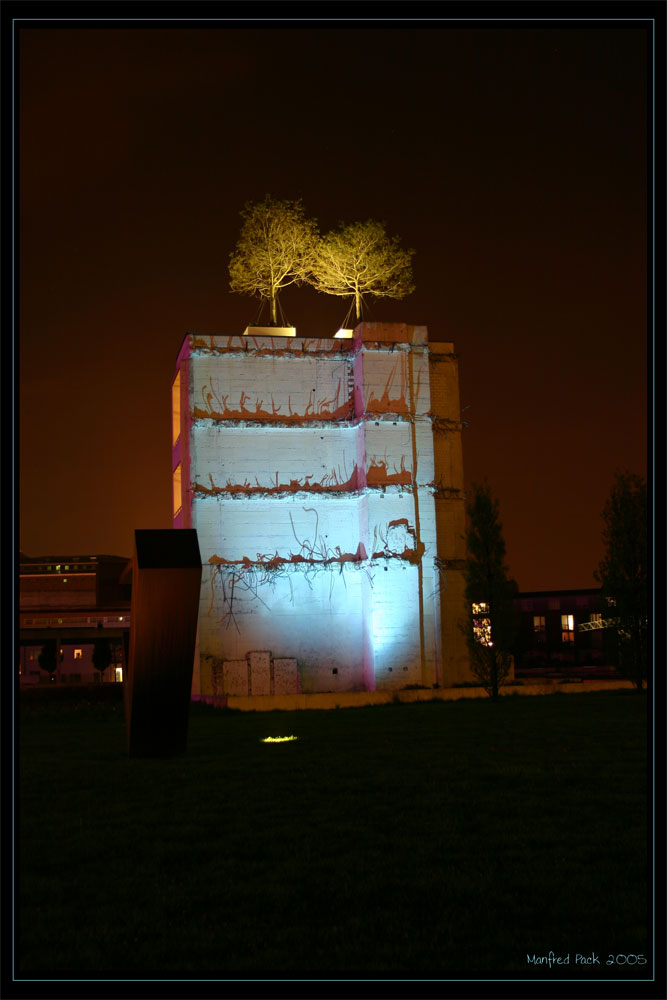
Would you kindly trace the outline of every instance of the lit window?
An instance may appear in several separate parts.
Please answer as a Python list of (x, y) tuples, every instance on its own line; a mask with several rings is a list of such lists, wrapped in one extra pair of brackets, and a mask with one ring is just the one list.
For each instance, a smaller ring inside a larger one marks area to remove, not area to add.
[(533, 616), (533, 631), (536, 633), (545, 632), (545, 616)]
[(473, 630), (476, 641), (483, 645), (487, 646), (491, 646), (491, 630), (490, 619), (487, 615), (489, 610), (489, 606), (486, 602), (472, 603), (473, 623)]
[(574, 616), (570, 614), (563, 614), (561, 617), (562, 639), (563, 642), (574, 642)]
[(180, 369), (172, 385), (172, 440), (175, 445), (178, 440), (180, 435)]
[(121, 667), (117, 667), (116, 669), (115, 667), (115, 679), (117, 683), (122, 683), (123, 678), (122, 675), (122, 669)]
[(82, 657), (82, 649), (78, 648), (74, 648), (74, 658), (75, 660), (83, 658)]
[(476, 641), (486, 646), (491, 646), (491, 630), (490, 619), (486, 618), (475, 618), (473, 628), (476, 640)]
[(181, 463), (179, 463), (173, 471), (173, 505), (174, 517), (180, 510), (182, 505), (181, 492)]
[(594, 612), (590, 614), (590, 621), (593, 622), (601, 622), (602, 620), (602, 614), (599, 612)]

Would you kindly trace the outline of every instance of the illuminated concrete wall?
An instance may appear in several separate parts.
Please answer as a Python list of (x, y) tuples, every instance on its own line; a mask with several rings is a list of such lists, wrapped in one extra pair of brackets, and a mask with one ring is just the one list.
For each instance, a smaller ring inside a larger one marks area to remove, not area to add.
[(180, 353), (172, 389), (173, 427), (174, 526), (197, 528), (203, 570), (194, 694), (349, 691), (453, 684), (470, 680), (465, 642), (457, 627), (463, 613), (464, 508), (457, 364), (451, 344), (428, 344), (426, 327), (362, 323), (349, 340), (187, 335)]

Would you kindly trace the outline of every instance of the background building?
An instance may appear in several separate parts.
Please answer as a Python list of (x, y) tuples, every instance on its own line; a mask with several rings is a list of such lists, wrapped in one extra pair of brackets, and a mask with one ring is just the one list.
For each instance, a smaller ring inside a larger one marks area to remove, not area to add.
[(608, 631), (595, 625), (602, 622), (602, 610), (600, 588), (546, 592), (527, 592), (518, 594), (514, 601), (518, 624), (518, 637), (516, 659), (517, 670), (530, 672), (537, 670), (559, 670), (578, 667), (605, 667), (608, 672), (616, 673), (607, 665), (611, 662), (609, 644), (611, 636)]
[(370, 690), (418, 685), (445, 686), (471, 681), (465, 643), (457, 624), (463, 616), (464, 502), (457, 358), (450, 343), (429, 343), (425, 326), (361, 323), (348, 339), (296, 339), (293, 330), (271, 330), (239, 337), (187, 335), (183, 343), (172, 387), (174, 527), (196, 527), (203, 566), (194, 694), (242, 694)]
[[(52, 683), (49, 674), (40, 668), (38, 658), (45, 642), (56, 642), (58, 665), (52, 680), (65, 683), (114, 682), (122, 680), (125, 657), (125, 640), (130, 624), (131, 563), (127, 558), (103, 555), (85, 557), (73, 555), (32, 557), (20, 553), (20, 647), (19, 670), (21, 684)], [(92, 654), (95, 639), (110, 639), (113, 659), (103, 676), (93, 665)]]

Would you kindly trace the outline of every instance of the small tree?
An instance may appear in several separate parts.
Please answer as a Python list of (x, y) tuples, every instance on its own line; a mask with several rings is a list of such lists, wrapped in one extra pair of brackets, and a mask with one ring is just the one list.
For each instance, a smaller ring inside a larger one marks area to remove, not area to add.
[(411, 262), (414, 251), (399, 248), (399, 237), (390, 238), (386, 233), (384, 224), (370, 220), (362, 223), (341, 224), (338, 229), (327, 234), (318, 243), (310, 275), (308, 281), (320, 292), (352, 299), (357, 322), (361, 319), (364, 295), (400, 299), (414, 291)]
[(102, 681), (104, 673), (112, 661), (111, 645), (108, 639), (96, 639), (93, 646), (92, 659), (93, 666), (100, 672), (100, 681)]
[(38, 656), (38, 663), (40, 668), (48, 672), (51, 680), (55, 680), (54, 676), (58, 666), (59, 661), (56, 644), (55, 640), (47, 640), (41, 650)]
[(515, 619), (512, 599), (517, 585), (508, 578), (505, 563), (505, 547), (499, 515), (499, 503), (492, 495), (487, 483), (480, 485), (473, 484), (471, 498), (467, 507), (468, 525), (466, 535), (467, 559), (464, 572), (466, 601), (469, 611), (462, 627), (469, 648), (472, 672), (492, 699), (497, 700), (500, 687), (510, 674), (515, 633)]
[(601, 584), (604, 617), (611, 620), (616, 640), (618, 668), (640, 691), (647, 674), (647, 628), (648, 606), (647, 564), (648, 560), (647, 527), (647, 493), (645, 480), (638, 475), (618, 472), (602, 513), (604, 524), (602, 534), (605, 551), (594, 578)]
[(275, 200), (268, 194), (262, 202), (247, 203), (241, 213), (243, 225), (236, 248), (229, 257), (230, 289), (234, 292), (256, 296), (270, 303), (271, 322), (277, 326), (278, 297), (281, 290), (291, 284), (303, 284), (310, 267), (317, 238), (316, 222), (305, 218), (301, 201)]

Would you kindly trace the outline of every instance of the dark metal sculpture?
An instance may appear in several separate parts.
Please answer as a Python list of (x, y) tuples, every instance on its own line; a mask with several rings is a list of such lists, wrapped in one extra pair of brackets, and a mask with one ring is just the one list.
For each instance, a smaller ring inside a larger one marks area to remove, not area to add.
[(132, 581), (130, 649), (124, 695), (128, 754), (132, 757), (168, 757), (183, 754), (186, 749), (202, 568), (196, 531), (192, 529), (137, 529), (135, 533)]

